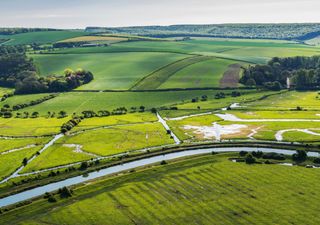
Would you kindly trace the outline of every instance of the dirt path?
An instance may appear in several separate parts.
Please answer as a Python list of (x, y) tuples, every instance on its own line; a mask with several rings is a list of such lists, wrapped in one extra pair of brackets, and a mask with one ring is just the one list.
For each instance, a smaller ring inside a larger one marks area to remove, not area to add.
[(220, 88), (228, 88), (226, 87), (234, 88), (238, 87), (238, 85), (240, 77), (241, 65), (239, 64), (233, 64), (229, 66), (227, 70), (224, 74), (222, 79), (220, 81)]

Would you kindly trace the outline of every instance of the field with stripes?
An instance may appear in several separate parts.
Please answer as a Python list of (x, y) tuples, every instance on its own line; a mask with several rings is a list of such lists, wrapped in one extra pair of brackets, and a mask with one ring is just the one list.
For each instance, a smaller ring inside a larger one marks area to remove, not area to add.
[[(81, 188), (75, 189), (73, 197), (67, 200), (60, 200), (56, 203), (49, 203), (45, 200), (40, 200), (31, 205), (1, 216), (0, 221), (4, 224), (103, 224), (107, 221), (112, 224), (222, 224), (318, 224), (318, 207), (320, 186), (317, 181), (319, 178), (318, 171), (299, 167), (290, 167), (278, 165), (247, 165), (243, 163), (235, 163), (228, 160), (229, 157), (237, 156), (234, 154), (202, 156), (175, 163), (171, 162), (164, 166), (158, 166), (138, 172), (134, 172), (116, 177), (99, 180)], [(19, 213), (19, 217), (13, 216)]]

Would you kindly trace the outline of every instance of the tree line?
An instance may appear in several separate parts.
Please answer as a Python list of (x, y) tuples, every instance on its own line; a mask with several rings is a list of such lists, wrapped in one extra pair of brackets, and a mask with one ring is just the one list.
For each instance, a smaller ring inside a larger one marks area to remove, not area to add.
[(43, 28), (0, 28), (0, 34), (3, 35), (11, 35), (23, 33), (35, 32), (46, 31), (59, 31), (59, 29)]
[(15, 88), (15, 94), (30, 94), (37, 93), (60, 92), (64, 92), (69, 91), (78, 87), (84, 84), (91, 82), (94, 78), (92, 72), (81, 69), (74, 71), (70, 69), (66, 69), (63, 75), (52, 75), (44, 77), (39, 76), (35, 65), (32, 59), (28, 58), (26, 54), (25, 48), (19, 46), (9, 47), (4, 46), (0, 46), (0, 86), (12, 88)]
[(244, 74), (240, 80), (240, 84), (241, 83), (248, 86), (263, 86), (269, 89), (274, 90), (279, 90), (282, 88), (287, 86), (287, 80), (289, 77), (291, 86), (298, 90), (305, 90), (318, 89), (320, 86), (320, 56), (306, 57), (297, 56), (297, 57), (280, 58), (276, 57), (269, 61), (267, 65), (260, 65), (250, 66), (244, 70)]

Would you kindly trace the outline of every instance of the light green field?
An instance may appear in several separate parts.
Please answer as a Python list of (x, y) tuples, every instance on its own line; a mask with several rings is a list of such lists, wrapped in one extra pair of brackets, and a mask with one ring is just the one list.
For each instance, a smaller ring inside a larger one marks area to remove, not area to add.
[(70, 116), (73, 112), (80, 113), (85, 110), (92, 110), (96, 111), (103, 110), (107, 110), (111, 111), (116, 108), (121, 107), (127, 107), (128, 111), (132, 107), (139, 107), (142, 105), (149, 109), (153, 107), (158, 107), (171, 105), (184, 102), (190, 102), (192, 98), (199, 97), (199, 98), (203, 95), (214, 96), (217, 91), (207, 90), (196, 90), (194, 91), (176, 91), (154, 92), (93, 92), (83, 93), (79, 92), (61, 93), (58, 97), (44, 102), (38, 105), (23, 109), (23, 111), (33, 112), (36, 111), (43, 115), (47, 115), (48, 111), (57, 113), (62, 110), (67, 111)]
[(176, 41), (167, 41), (163, 42), (159, 41), (156, 42), (148, 41), (121, 43), (115, 44), (111, 47), (99, 48), (101, 47), (93, 48), (88, 48), (68, 49), (58, 50), (59, 53), (72, 53), (81, 54), (86, 53), (130, 51), (161, 51), (174, 52), (215, 56), (255, 63), (264, 63), (273, 57), (278, 56), (280, 57), (297, 56), (301, 55), (306, 56), (316, 55), (320, 54), (320, 49), (318, 48), (306, 45), (293, 43), (247, 40), (219, 40), (206, 40)]
[(246, 111), (245, 109), (242, 111), (228, 111), (228, 113), (235, 115), (240, 118), (243, 119), (316, 119), (320, 120), (320, 111)]
[(294, 109), (298, 106), (302, 107), (303, 109), (312, 110), (320, 110), (320, 95), (316, 92), (303, 92), (292, 91), (288, 92), (284, 92), (283, 94), (272, 96), (262, 100), (253, 102), (243, 105), (251, 109), (258, 108), (265, 110), (269, 109), (273, 110), (290, 109)]
[(220, 83), (220, 80), (223, 76), (227, 69), (228, 69), (229, 65), (237, 63), (236, 61), (227, 60), (221, 59), (214, 59), (208, 60), (194, 64), (193, 64), (179, 71), (172, 76), (165, 82), (159, 87), (160, 89), (181, 88), (191, 88), (212, 87), (219, 87)]
[(43, 152), (43, 153), (25, 167), (21, 172), (22, 173), (35, 171), (49, 168), (68, 164), (83, 161), (89, 160), (93, 157), (89, 155), (81, 152), (75, 152), (75, 148), (66, 147), (58, 144), (54, 144)]
[(4, 95), (12, 92), (13, 90), (12, 89), (0, 87), (0, 98)]
[(52, 118), (48, 119), (44, 118), (28, 119), (20, 119), (16, 118), (6, 119), (0, 118), (0, 135), (3, 136), (34, 136), (51, 135), (60, 133), (60, 128), (62, 124), (69, 120), (68, 118), (60, 119)]
[[(320, 141), (320, 136), (312, 135), (301, 132), (294, 131), (290, 131), (283, 134), (284, 141), (293, 142), (316, 142)], [(320, 130), (316, 131), (319, 132)]]
[(94, 75), (94, 80), (88, 84), (80, 87), (79, 90), (105, 90), (110, 89), (123, 90), (128, 89), (135, 83), (142, 78), (163, 66), (186, 57), (185, 55), (169, 53), (156, 53), (148, 52), (150, 53), (129, 52), (127, 53), (97, 54), (71, 54), (63, 55), (59, 54), (41, 55), (32, 55), (40, 71), (43, 76), (51, 74), (62, 74), (66, 68), (70, 68), (74, 69), (81, 68), (91, 71)]
[(85, 130), (95, 128), (106, 126), (120, 125), (136, 123), (156, 122), (158, 120), (155, 114), (149, 113), (129, 113), (131, 114), (121, 115), (115, 115), (107, 117), (100, 117), (90, 118), (82, 120), (82, 122), (71, 131), (74, 131)]
[(144, 124), (126, 125), (115, 127), (93, 130), (78, 134), (74, 136), (69, 136), (62, 139), (58, 141), (58, 143), (69, 144), (75, 144), (82, 145), (84, 151), (92, 153), (99, 155), (107, 156), (134, 150), (138, 150), (150, 147), (160, 146), (162, 145), (173, 144), (174, 142), (166, 132), (166, 131), (160, 123), (147, 123), (149, 124)]
[(29, 148), (24, 150), (18, 151), (3, 155), (0, 155), (0, 176), (2, 179), (10, 175), (11, 174), (21, 166), (24, 158), (28, 158), (28, 159), (41, 149), (41, 146), (36, 146), (38, 147)]
[(32, 145), (39, 145), (44, 144), (49, 141), (49, 138), (25, 138), (21, 139), (0, 139), (0, 153), (5, 152), (9, 150), (17, 149), (26, 147)]
[(5, 45), (25, 45), (35, 43), (40, 44), (55, 43), (55, 42), (70, 38), (81, 36), (85, 34), (85, 32), (79, 31), (52, 31), (48, 32), (46, 31), (42, 31), (40, 32), (32, 32), (19, 34), (11, 35), (6, 35), (6, 37), (11, 40), (7, 42), (6, 41)]
[(75, 191), (74, 197), (66, 200), (60, 200), (56, 203), (49, 203), (43, 199), (36, 203), (8, 213), (1, 216), (0, 220), (2, 224), (28, 225), (51, 224), (63, 224), (67, 225), (80, 224), (96, 225), (105, 223), (117, 225), (146, 224), (162, 225), (169, 224), (185, 224), (194, 225), (201, 224), (205, 225), (220, 224), (259, 224), (263, 225), (284, 224), (319, 224), (318, 209), (320, 185), (318, 181), (319, 176), (317, 169), (308, 169), (301, 167), (290, 167), (278, 165), (247, 165), (243, 163), (233, 163), (227, 159), (236, 154), (223, 154), (213, 156), (203, 156), (159, 167), (155, 167), (144, 171), (107, 179), (87, 185)]

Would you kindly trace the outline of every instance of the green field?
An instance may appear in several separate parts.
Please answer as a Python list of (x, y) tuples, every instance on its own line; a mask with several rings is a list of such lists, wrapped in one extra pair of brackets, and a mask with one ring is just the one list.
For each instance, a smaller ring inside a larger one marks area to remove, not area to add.
[(276, 165), (247, 165), (243, 163), (233, 163), (227, 159), (235, 154), (223, 154), (215, 156), (204, 156), (150, 169), (144, 171), (99, 181), (76, 190), (74, 196), (67, 200), (60, 200), (56, 203), (48, 203), (44, 200), (0, 216), (0, 222), (5, 224), (103, 224), (107, 221), (111, 224), (223, 224), (316, 224), (320, 222), (318, 215), (319, 190), (318, 175), (318, 170)]
[(23, 159), (25, 158), (29, 158), (34, 155), (35, 153), (41, 149), (41, 146), (36, 146), (38, 147), (34, 147), (19, 151), (13, 152), (8, 154), (0, 155), (0, 174), (1, 180), (6, 177), (8, 176), (20, 167), (22, 166)]
[(6, 37), (6, 38), (11, 40), (7, 42), (6, 41), (5, 45), (26, 45), (34, 43), (41, 44), (45, 44), (52, 43), (66, 39), (81, 36), (86, 33), (85, 32), (79, 31), (52, 31), (48, 32), (44, 31), (39, 31), (41, 32), (31, 32), (19, 34), (2, 36), (2, 37)]
[(230, 65), (238, 62), (234, 61), (221, 59), (216, 58), (216, 59), (207, 60), (202, 62), (197, 63), (187, 67), (179, 71), (172, 76), (165, 82), (160, 86), (160, 89), (181, 88), (191, 88), (212, 87), (220, 87), (220, 81), (224, 74), (227, 70)]
[(60, 128), (64, 122), (65, 123), (68, 119), (68, 118), (59, 119), (53, 118), (48, 119), (46, 118), (42, 118), (30, 119), (32, 118), (25, 119), (13, 118), (9, 119), (5, 119), (1, 118), (0, 121), (0, 136), (35, 136), (52, 135), (56, 134), (60, 132)]
[(116, 108), (121, 107), (127, 107), (128, 110), (132, 107), (139, 107), (142, 105), (149, 109), (153, 107), (158, 107), (172, 105), (177, 103), (190, 102), (192, 98), (199, 97), (199, 98), (203, 95), (213, 96), (219, 91), (203, 90), (198, 90), (194, 91), (176, 91), (154, 92), (84, 92), (62, 93), (56, 98), (46, 101), (38, 105), (26, 108), (22, 110), (32, 112), (36, 111), (43, 115), (47, 115), (48, 110), (49, 111), (58, 113), (59, 111), (64, 110), (70, 114), (74, 112), (79, 113), (85, 110), (92, 110), (96, 111), (103, 110), (107, 110), (111, 111)]
[(136, 82), (159, 68), (175, 61), (186, 57), (185, 55), (169, 53), (150, 53), (128, 52), (130, 53), (94, 54), (78, 54), (54, 55), (56, 54), (48, 55), (32, 55), (42, 75), (57, 74), (62, 74), (66, 68), (70, 68), (74, 69), (81, 68), (91, 71), (94, 75), (94, 80), (90, 83), (79, 88), (82, 90), (110, 90), (114, 89), (117, 90), (121, 89), (123, 90), (128, 89)]

